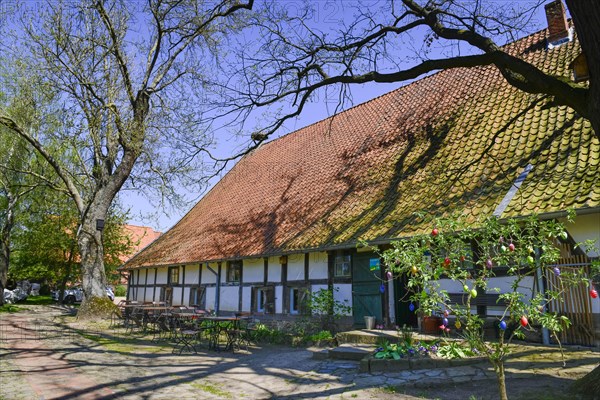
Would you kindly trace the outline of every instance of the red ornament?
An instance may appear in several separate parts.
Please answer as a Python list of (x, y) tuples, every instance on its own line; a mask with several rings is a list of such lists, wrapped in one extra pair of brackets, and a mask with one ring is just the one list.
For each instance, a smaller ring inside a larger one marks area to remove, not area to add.
[(462, 255), (460, 257), (460, 261), (463, 262), (464, 262), (466, 258), (464, 257), (466, 256)]
[(433, 237), (434, 236), (437, 236), (439, 232), (437, 228), (434, 228), (431, 233)]
[(449, 266), (451, 263), (451, 259), (448, 257), (447, 256), (444, 260), (444, 264), (447, 266)]
[(515, 250), (515, 245), (512, 243), (510, 243), (508, 247), (509, 251), (514, 252)]
[(595, 299), (598, 298), (598, 293), (595, 289), (591, 289), (590, 292), (590, 296)]
[(524, 327), (526, 327), (528, 324), (528, 320), (526, 316), (522, 316), (520, 320), (521, 325)]

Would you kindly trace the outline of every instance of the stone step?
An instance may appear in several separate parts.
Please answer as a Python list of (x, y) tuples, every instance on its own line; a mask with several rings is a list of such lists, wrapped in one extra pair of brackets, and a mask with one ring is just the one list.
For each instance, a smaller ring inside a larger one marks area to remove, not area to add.
[(336, 338), (339, 344), (367, 344), (376, 345), (381, 340), (386, 340), (392, 343), (398, 342), (398, 333), (394, 330), (369, 330), (363, 329), (361, 330), (356, 330), (337, 333)]
[(328, 354), (329, 358), (341, 360), (349, 360), (360, 361), (366, 356), (374, 352), (374, 346), (370, 345), (356, 345), (344, 344), (330, 350)]

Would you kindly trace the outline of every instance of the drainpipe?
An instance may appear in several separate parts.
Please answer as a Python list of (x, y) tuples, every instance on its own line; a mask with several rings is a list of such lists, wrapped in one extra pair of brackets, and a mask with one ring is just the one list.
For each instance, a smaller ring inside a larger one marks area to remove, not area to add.
[[(541, 293), (545, 293), (545, 287), (544, 283), (542, 270), (540, 266), (540, 250), (536, 248), (536, 266), (537, 264), (536, 273), (537, 283), (538, 289)], [(542, 340), (544, 345), (550, 345), (550, 337), (548, 328), (544, 327), (542, 329)], [(543, 307), (543, 312), (547, 312), (547, 303)]]

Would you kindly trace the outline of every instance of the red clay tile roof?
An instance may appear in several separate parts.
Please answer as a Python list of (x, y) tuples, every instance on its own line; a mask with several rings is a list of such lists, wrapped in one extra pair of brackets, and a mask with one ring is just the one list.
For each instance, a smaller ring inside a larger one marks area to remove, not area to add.
[(162, 232), (154, 231), (154, 229), (150, 227), (144, 226), (130, 225), (128, 224), (123, 226), (124, 233), (129, 237), (133, 245), (131, 253), (127, 255), (120, 255), (120, 261), (125, 262), (128, 260), (141, 250), (145, 248), (155, 240), (162, 235)]
[[(124, 268), (177, 264), (281, 254), (307, 250), (355, 246), (358, 238), (383, 241), (430, 230), (413, 213), (419, 211), (438, 216), (460, 213), (471, 218), (492, 214), (525, 166), (531, 163), (534, 167), (501, 217), (557, 212), (570, 207), (578, 209), (600, 207), (600, 146), (588, 123), (565, 106), (555, 107), (547, 96), (525, 94), (506, 83), (497, 70), (492, 66), (442, 71), (264, 145), (244, 158), (174, 227), (127, 263)], [(551, 50), (544, 49), (546, 32), (542, 31), (509, 45), (508, 49), (548, 71), (569, 77), (568, 65), (581, 50), (575, 41)]]

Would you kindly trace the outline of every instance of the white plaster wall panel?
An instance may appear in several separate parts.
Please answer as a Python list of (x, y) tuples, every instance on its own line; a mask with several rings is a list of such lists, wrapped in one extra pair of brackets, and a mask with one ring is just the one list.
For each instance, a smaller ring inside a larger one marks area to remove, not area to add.
[[(183, 288), (183, 305), (189, 306), (190, 304), (189, 305), (190, 288)], [(187, 274), (187, 271), (186, 272)]]
[(182, 288), (180, 287), (175, 287), (173, 288), (172, 305), (181, 305), (182, 303), (181, 298), (182, 292)]
[(310, 253), (309, 258), (309, 279), (327, 279), (328, 275), (327, 254), (328, 253), (321, 252), (317, 253)]
[(281, 265), (279, 262), (279, 257), (270, 257), (268, 260), (268, 282), (281, 282)]
[(148, 284), (151, 285), (155, 284), (155, 273), (156, 269), (149, 269), (148, 272)]
[[(202, 268), (202, 284), (211, 284), (216, 283), (216, 275), (210, 270), (206, 264), (203, 264)], [(216, 263), (211, 263), (210, 266), (215, 272), (218, 272), (218, 267)]]
[(304, 280), (304, 254), (296, 254), (288, 256), (288, 268), (287, 281), (293, 281)]
[(225, 311), (237, 311), (239, 303), (239, 286), (221, 286), (220, 303), (220, 310)]
[(283, 312), (283, 287), (279, 285), (275, 287), (275, 313), (279, 314)]
[(249, 259), (243, 260), (242, 278), (244, 282), (263, 282), (264, 278), (264, 260), (261, 258), (257, 259)]
[[(491, 278), (488, 283), (488, 288), (500, 288), (500, 293), (508, 293), (513, 291), (511, 286), (516, 278), (507, 276), (508, 277), (499, 277)], [(526, 299), (530, 299), (532, 296), (532, 289), (534, 285), (534, 277), (524, 277), (521, 281), (517, 290), (520, 293), (524, 294)], [(497, 293), (492, 290), (488, 290), (487, 293)]]
[(252, 288), (250, 287), (243, 287), (242, 290), (242, 311), (249, 312), (251, 311), (251, 302)]
[[(352, 307), (352, 284), (334, 284), (334, 300), (338, 301), (349, 307)], [(344, 315), (352, 315), (351, 311)]]
[(157, 278), (157, 284), (161, 284), (163, 285), (167, 283), (168, 273), (168, 268), (164, 267), (158, 269)]
[[(577, 243), (582, 243), (588, 240), (596, 240), (596, 245), (600, 245), (600, 213), (580, 215), (576, 216), (574, 223), (567, 223), (565, 219), (560, 220), (565, 226), (567, 230)], [(588, 251), (588, 257), (598, 257), (600, 254), (596, 251)]]
[(198, 265), (188, 265), (186, 266), (185, 267), (185, 284), (194, 284), (194, 285), (198, 283), (199, 272), (199, 268)]
[(215, 308), (215, 300), (216, 288), (214, 287), (207, 287), (206, 290), (206, 309), (210, 310), (214, 310)]

